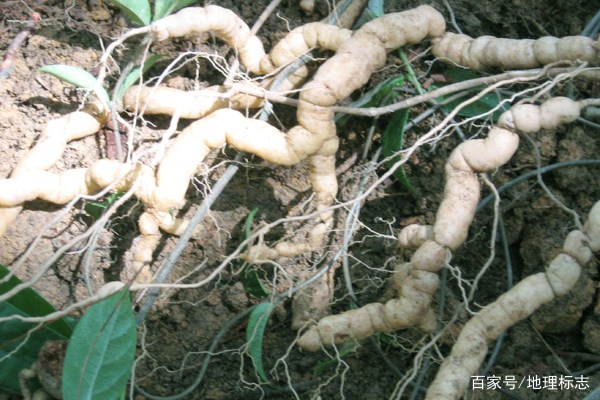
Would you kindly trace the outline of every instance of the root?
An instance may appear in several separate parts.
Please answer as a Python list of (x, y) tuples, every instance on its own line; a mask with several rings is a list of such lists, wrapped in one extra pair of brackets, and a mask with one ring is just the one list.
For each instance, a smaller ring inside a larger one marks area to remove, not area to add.
[[(29, 174), (36, 175), (36, 171), (42, 172), (52, 167), (61, 157), (69, 141), (82, 138), (97, 133), (101, 126), (101, 122), (91, 115), (85, 112), (74, 112), (55, 120), (48, 122), (44, 128), (40, 140), (18, 163), (11, 174), (11, 178), (20, 178)], [(3, 192), (2, 196), (12, 197), (12, 201), (0, 202), (0, 237), (4, 234), (16, 218), (22, 209), (21, 205), (24, 201), (15, 201), (20, 197), (33, 199), (39, 197), (21, 192), (17, 186), (10, 192)], [(45, 193), (54, 190), (50, 187), (45, 189), (32, 188), (35, 191)], [(40, 184), (46, 184), (41, 179)], [(3, 185), (5, 181), (0, 181)]]
[(583, 226), (583, 232), (577, 230), (571, 231), (565, 240), (561, 254), (555, 257), (545, 272), (529, 276), (476, 314), (463, 328), (453, 347), (450, 355), (445, 359), (427, 393), (427, 399), (458, 399), (463, 395), (473, 375), (476, 375), (487, 353), (489, 345), (511, 326), (528, 317), (541, 306), (551, 301), (558, 296), (562, 296), (568, 293), (578, 280), (582, 269), (592, 258), (592, 252), (600, 252), (600, 202), (597, 202), (590, 212), (587, 223)]
[(552, 37), (544, 37), (536, 40), (526, 39), (508, 39), (485, 36), (474, 38), (465, 35), (448, 32), (433, 41), (433, 55), (445, 61), (450, 61), (467, 68), (478, 70), (488, 69), (492, 67), (519, 69), (520, 68), (534, 68), (564, 60), (588, 62), (596, 66), (600, 60), (600, 44), (585, 36), (573, 36), (560, 38)]
[[(449, 254), (464, 243), (478, 203), (480, 194), (480, 184), (477, 174), (495, 169), (507, 162), (518, 148), (519, 136), (512, 131), (531, 132), (534, 127), (550, 128), (575, 120), (580, 112), (580, 104), (566, 98), (554, 98), (539, 106), (527, 104), (516, 106), (501, 116), (497, 127), (492, 128), (486, 139), (472, 139), (460, 145), (452, 152), (445, 166), (446, 182), (443, 199), (438, 209), (431, 239), (424, 242), (413, 255), (409, 263), (399, 267), (395, 273), (394, 285), (399, 297), (384, 304), (374, 303), (337, 315), (325, 317), (307, 331), (298, 341), (299, 346), (311, 351), (317, 351), (324, 345), (364, 339), (376, 332), (386, 332), (418, 326), (428, 332), (433, 327), (429, 308), (432, 298), (438, 287), (438, 271), (445, 266)], [(406, 243), (422, 241), (422, 229), (413, 227), (412, 231), (418, 233), (417, 238), (402, 238)]]

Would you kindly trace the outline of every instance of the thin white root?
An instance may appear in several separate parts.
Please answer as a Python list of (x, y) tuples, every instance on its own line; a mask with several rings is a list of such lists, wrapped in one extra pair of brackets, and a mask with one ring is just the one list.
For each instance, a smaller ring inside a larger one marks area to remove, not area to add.
[(476, 374), (487, 353), (489, 345), (511, 326), (528, 317), (542, 305), (551, 301), (558, 296), (564, 295), (570, 291), (578, 280), (582, 269), (591, 259), (593, 251), (600, 250), (598, 246), (600, 217), (600, 202), (597, 202), (592, 209), (582, 232), (577, 230), (571, 231), (565, 240), (562, 253), (555, 257), (545, 272), (532, 275), (524, 279), (503, 295), (480, 311), (466, 323), (453, 347), (450, 355), (445, 359), (427, 393), (427, 399), (438, 400), (461, 398), (465, 392), (472, 376)]
[(547, 36), (536, 40), (526, 39), (508, 39), (485, 36), (474, 38), (466, 35), (447, 32), (442, 37), (434, 39), (432, 51), (435, 56), (445, 61), (450, 61), (470, 69), (481, 70), (493, 67), (509, 69), (526, 68), (534, 68), (563, 60), (576, 61), (585, 61), (595, 65), (600, 61), (600, 43), (584, 36), (572, 36), (560, 38)]

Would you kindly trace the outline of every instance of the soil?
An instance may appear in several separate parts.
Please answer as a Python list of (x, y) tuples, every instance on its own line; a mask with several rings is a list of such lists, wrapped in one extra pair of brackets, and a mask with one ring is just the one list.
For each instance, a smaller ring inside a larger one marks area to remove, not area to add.
[[(291, 327), (293, 310), (304, 300), (305, 318), (319, 319), (323, 314), (352, 308), (338, 259), (326, 278), (294, 304), (288, 297), (276, 307), (264, 333), (263, 362), (271, 384), (261, 383), (246, 351), (246, 318), (232, 325), (219, 344), (202, 381), (186, 399), (378, 399), (389, 398), (400, 378), (411, 370), (415, 354), (429, 338), (414, 330), (386, 335), (349, 347), (340, 347), (341, 359), (332, 350), (313, 353), (298, 350), (293, 344), (297, 334)], [(69, 64), (94, 72), (104, 47), (129, 28), (121, 12), (100, 0), (72, 1), (47, 0), (38, 2), (5, 1), (0, 4), (0, 49), (2, 55), (34, 9), (41, 17), (36, 29), (16, 53), (10, 75), (0, 80), (0, 178), (7, 178), (20, 157), (36, 142), (46, 122), (78, 109), (84, 95), (62, 81), (36, 71), (43, 64)], [(594, 259), (572, 293), (546, 306), (508, 331), (487, 374), (520, 380), (535, 376), (585, 376), (588, 389), (553, 390), (522, 387), (511, 390), (471, 390), (467, 398), (581, 399), (600, 384), (600, 308), (596, 304), (598, 273)], [(163, 291), (140, 330), (135, 382), (146, 391), (161, 396), (178, 394), (194, 383), (213, 339), (230, 320), (260, 301), (245, 290), (240, 277), (241, 263), (235, 263), (199, 289)], [(444, 162), (461, 139), (453, 134), (433, 146), (420, 148), (404, 168), (415, 193), (393, 180), (376, 188), (365, 201), (349, 252), (352, 282), (360, 305), (387, 297), (387, 282), (396, 263), (409, 257), (411, 252), (398, 250), (392, 236), (409, 223), (432, 223), (442, 194)], [(244, 225), (249, 212), (258, 206), (254, 227), (290, 215), (301, 215), (311, 195), (305, 163), (289, 169), (268, 164), (247, 154), (240, 169), (213, 206), (199, 238), (187, 244), (169, 280), (202, 281), (245, 238)], [(513, 283), (542, 270), (557, 253), (567, 232), (576, 227), (574, 218), (557, 205), (557, 201), (577, 212), (583, 221), (600, 194), (600, 176), (596, 165), (561, 168), (542, 175), (556, 202), (532, 178), (502, 193), (502, 213)], [(590, 1), (510, 0), (449, 0), (459, 27), (471, 36), (490, 35), (519, 38), (533, 38), (545, 35), (563, 36), (579, 34), (599, 6)], [(129, 200), (101, 233), (90, 259), (86, 259), (86, 240), (64, 254), (34, 287), (59, 309), (87, 297), (86, 280), (95, 291), (106, 282), (119, 279), (128, 264), (130, 246), (138, 234), (136, 221), (143, 207)], [(64, 214), (62, 207), (39, 201), (29, 202), (0, 242), (0, 263), (11, 267), (42, 233), (17, 275), (24, 280), (32, 276), (39, 266), (73, 238), (85, 232), (94, 222), (82, 202)], [(541, 132), (524, 141), (512, 161), (489, 177), (497, 187), (541, 166), (577, 159), (596, 159), (600, 153), (600, 129), (578, 122), (551, 132)], [(340, 130), (339, 172), (339, 202), (354, 198), (367, 163), (360, 160), (371, 127), (375, 133), (369, 157), (381, 143), (381, 136), (391, 117), (385, 116), (378, 119), (350, 118)], [(489, 206), (477, 215), (466, 244), (453, 257), (454, 274), (448, 274), (447, 320), (456, 310), (464, 284), (471, 282), (489, 257), (493, 215)], [(330, 260), (340, 248), (347, 210), (336, 213), (336, 227), (327, 244), (317, 253), (277, 260), (277, 267), (262, 265), (256, 267), (268, 291), (284, 293)], [(268, 19), (258, 34), (268, 49), (292, 27), (323, 18), (328, 13), (327, 2), (320, 1), (312, 17), (302, 14), (296, 1), (287, 0)], [(500, 239), (494, 244), (496, 255), (479, 286), (470, 308), (475, 310), (499, 297), (507, 288), (507, 265)], [(106, 156), (106, 141), (100, 134), (71, 142), (53, 172), (85, 166)], [(211, 171), (195, 180), (182, 214), (190, 218), (236, 152), (230, 149), (210, 156)], [(150, 70), (148, 76), (157, 76), (178, 52), (210, 50), (234, 60), (223, 44), (208, 36), (203, 45), (188, 37), (155, 47), (165, 58)], [(188, 88), (222, 83), (223, 77), (200, 58), (173, 73), (166, 81), (171, 86)], [(422, 380), (407, 389), (420, 398), (467, 316), (464, 310), (451, 330), (426, 357)], [(576, 79), (557, 85), (551, 93), (579, 98), (598, 97), (599, 83)], [(262, 0), (247, 2), (216, 0), (209, 2), (230, 8), (251, 25), (270, 1)], [(170, 123), (168, 117), (149, 117), (141, 132), (147, 145), (157, 142)], [(303, 234), (305, 223), (286, 223), (265, 236), (266, 243)], [(367, 87), (352, 99), (390, 76), (404, 71), (398, 58), (391, 53), (387, 67), (375, 74)], [(178, 239), (165, 234), (155, 255), (154, 268), (160, 266), (176, 245)], [(436, 114), (406, 133), (406, 146), (444, 117)], [(435, 63), (430, 71), (426, 57), (413, 62), (417, 73), (424, 80), (448, 67)], [(287, 106), (274, 105), (277, 117), (272, 124), (294, 125), (294, 110)], [(388, 1), (386, 12), (400, 11), (419, 5), (422, 1)], [(466, 136), (484, 132), (482, 120), (462, 126)], [(113, 73), (127, 62), (127, 48), (117, 53)], [(384, 164), (367, 175), (371, 183), (386, 171)], [(449, 12), (443, 1), (430, 1), (449, 20)], [(418, 46), (406, 51), (411, 59), (427, 48)], [(411, 117), (427, 109), (427, 105), (411, 108)], [(457, 281), (455, 271), (461, 271), (462, 285)]]

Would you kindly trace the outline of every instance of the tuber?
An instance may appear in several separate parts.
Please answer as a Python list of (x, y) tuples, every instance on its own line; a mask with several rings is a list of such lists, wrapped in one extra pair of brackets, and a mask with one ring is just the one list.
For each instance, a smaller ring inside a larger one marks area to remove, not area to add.
[(306, 14), (310, 15), (313, 13), (315, 5), (315, 0), (301, 0), (300, 3), (300, 7)]
[[(133, 86), (126, 91), (123, 100), (123, 107), (128, 110), (140, 109), (146, 114), (156, 114), (173, 115), (176, 110), (180, 113), (180, 117), (193, 119), (202, 117), (220, 108), (231, 107), (236, 109), (255, 108), (263, 106), (263, 100), (250, 95), (237, 94), (228, 99), (224, 98), (225, 88), (218, 86), (214, 86), (207, 89), (195, 91), (186, 91), (160, 86), (149, 88), (141, 86)], [(313, 48), (320, 48), (335, 51), (340, 45), (351, 37), (352, 31), (332, 25), (323, 23), (309, 23), (293, 30), (277, 43), (269, 55), (264, 55), (260, 63), (271, 69), (283, 67), (298, 57), (306, 53)], [(295, 88), (308, 76), (308, 69), (303, 65), (277, 87), (277, 92), (285, 92)], [(270, 77), (261, 82), (261, 88), (268, 89), (272, 81)]]
[(246, 23), (230, 10), (214, 5), (209, 5), (205, 7), (193, 7), (185, 8), (172, 15), (163, 18), (152, 23), (150, 30), (155, 39), (161, 41), (169, 38), (185, 36), (195, 33), (213, 32), (220, 38), (226, 41), (229, 46), (238, 51), (241, 61), (252, 73), (263, 74), (273, 71), (273, 67), (268, 61), (262, 43), (259, 38), (251, 34), (250, 30)]
[[(79, 139), (94, 134), (100, 129), (101, 123), (97, 118), (84, 111), (77, 111), (48, 122), (43, 129), (40, 140), (18, 163), (11, 174), (11, 178), (17, 178), (30, 173), (49, 169), (60, 159), (69, 141)], [(25, 201), (14, 201), (18, 197), (24, 198), (28, 195), (16, 187), (14, 191), (8, 192), (1, 191), (3, 196), (13, 196), (12, 201), (0, 202), (0, 237), (4, 234), (21, 211), (20, 205)], [(38, 198), (37, 194), (33, 198)], [(6, 181), (0, 181), (1, 184)]]
[(547, 101), (540, 106), (528, 104), (518, 105), (502, 114), (497, 127), (492, 127), (486, 139), (471, 139), (458, 146), (451, 154), (445, 166), (446, 181), (443, 198), (438, 209), (431, 235), (426, 228), (412, 227), (404, 233), (401, 242), (405, 244), (418, 243), (427, 238), (414, 253), (409, 263), (401, 265), (395, 273), (394, 285), (399, 297), (384, 304), (373, 303), (344, 313), (323, 318), (299, 338), (298, 345), (310, 351), (317, 351), (323, 345), (363, 339), (377, 332), (385, 332), (419, 326), (426, 330), (431, 326), (429, 306), (438, 287), (437, 272), (445, 266), (446, 258), (465, 241), (480, 197), (480, 184), (477, 174), (495, 169), (507, 162), (518, 148), (519, 138), (516, 132), (531, 132), (536, 128), (552, 128), (564, 123), (571, 122), (579, 116), (580, 104), (567, 98), (557, 97)]
[(547, 36), (536, 40), (528, 39), (509, 39), (486, 36), (475, 38), (462, 34), (447, 32), (442, 36), (434, 39), (432, 51), (435, 56), (445, 61), (450, 61), (464, 67), (477, 70), (481, 70), (492, 67), (507, 68), (534, 68), (562, 60), (577, 61), (585, 61), (595, 65), (600, 61), (600, 42), (584, 36), (571, 36), (560, 38)]
[(546, 271), (529, 276), (502, 295), (498, 299), (481, 310), (466, 323), (454, 345), (450, 355), (445, 359), (427, 393), (427, 399), (459, 399), (464, 394), (472, 376), (476, 374), (485, 357), (489, 345), (511, 326), (528, 317), (542, 305), (549, 302), (558, 296), (564, 295), (572, 289), (580, 276), (581, 268), (589, 262), (593, 252), (600, 251), (600, 247), (597, 243), (600, 233), (600, 202), (597, 202), (591, 210), (582, 232), (577, 230), (571, 231), (565, 240), (562, 252), (553, 259)]
[[(316, 196), (317, 210), (324, 210), (331, 205), (337, 194), (337, 179), (335, 175), (335, 155), (338, 141), (331, 106), (346, 98), (355, 90), (363, 86), (377, 69), (384, 65), (387, 52), (403, 46), (418, 43), (427, 38), (441, 35), (445, 29), (445, 22), (441, 14), (429, 6), (421, 6), (412, 10), (386, 15), (363, 25), (352, 37), (341, 45), (334, 56), (328, 60), (319, 68), (311, 81), (304, 85), (300, 95), (297, 113), (298, 125), (289, 130), (287, 134), (288, 146), (303, 159), (307, 157), (311, 168), (311, 182)], [(251, 249), (250, 262), (262, 258), (270, 258), (283, 254), (281, 250), (285, 250), (286, 255), (298, 254), (309, 248), (315, 249), (315, 243), (319, 241), (323, 231), (329, 227), (332, 221), (331, 211), (320, 215), (321, 223), (311, 232), (307, 241), (293, 244), (284, 242), (278, 245), (281, 249)], [(302, 152), (297, 151), (301, 146)]]
[[(441, 35), (445, 29), (445, 23), (441, 14), (430, 6), (422, 6), (412, 10), (384, 16), (367, 23), (348, 39), (349, 31), (313, 24), (293, 30), (280, 44), (276, 45), (268, 61), (254, 62), (270, 67), (287, 62), (314, 45), (337, 49), (336, 54), (319, 68), (312, 81), (306, 84), (300, 94), (297, 116), (299, 125), (291, 129), (285, 134), (264, 123), (246, 122), (243, 116), (230, 110), (218, 110), (206, 118), (194, 123), (174, 141), (157, 173), (157, 190), (159, 199), (170, 199), (168, 204), (160, 204), (161, 210), (172, 207), (180, 207), (190, 179), (208, 151), (226, 143), (238, 149), (258, 155), (268, 161), (282, 165), (294, 165), (306, 159), (309, 163), (311, 184), (316, 195), (317, 210), (322, 211), (320, 222), (310, 233), (307, 241), (294, 243), (284, 242), (271, 249), (264, 247), (250, 249), (247, 257), (250, 262), (281, 255), (292, 256), (318, 247), (332, 221), (332, 213), (326, 210), (333, 202), (337, 194), (337, 180), (335, 174), (335, 154), (338, 142), (331, 106), (344, 99), (367, 82), (373, 72), (385, 64), (387, 52), (402, 46), (417, 43), (427, 38)], [(157, 36), (161, 38), (200, 31), (201, 27), (185, 22), (184, 27), (157, 29), (168, 32)], [(201, 150), (188, 157), (169, 156), (170, 154), (187, 153), (198, 146)], [(134, 103), (135, 96), (126, 95), (125, 106), (130, 109)], [(180, 172), (176, 175), (170, 172), (180, 164), (180, 159), (186, 160), (185, 166), (178, 167)], [(157, 26), (170, 26), (175, 23), (170, 20), (166, 22), (156, 22)], [(231, 38), (227, 42), (235, 43), (243, 41)], [(218, 32), (223, 35), (226, 30), (220, 26)], [(151, 102), (145, 103), (141, 100), (147, 111)], [(209, 24), (203, 24), (201, 29), (207, 29)], [(324, 28), (325, 34), (318, 33)]]

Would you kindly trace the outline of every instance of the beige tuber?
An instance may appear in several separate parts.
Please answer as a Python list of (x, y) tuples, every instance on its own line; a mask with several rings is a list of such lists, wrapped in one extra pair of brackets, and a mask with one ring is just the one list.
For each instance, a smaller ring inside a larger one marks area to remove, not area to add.
[(542, 128), (550, 128), (573, 121), (579, 116), (581, 104), (566, 98), (560, 97), (551, 99), (539, 106), (529, 104), (517, 105), (501, 116), (497, 127), (492, 127), (486, 139), (473, 139), (461, 144), (452, 152), (445, 166), (446, 182), (443, 199), (437, 213), (432, 235), (414, 226), (407, 230), (402, 241), (407, 244), (423, 242), (413, 255), (409, 263), (401, 265), (396, 271), (393, 282), (399, 296), (385, 304), (374, 303), (337, 315), (325, 317), (300, 337), (298, 345), (313, 352), (325, 345), (363, 339), (377, 332), (386, 332), (418, 326), (428, 330), (433, 327), (429, 308), (432, 298), (438, 287), (438, 271), (445, 266), (447, 257), (465, 241), (480, 197), (480, 184), (477, 174), (496, 169), (508, 161), (517, 149), (520, 137), (514, 132), (533, 132)]
[(232, 48), (238, 52), (242, 63), (252, 72), (258, 74), (264, 74), (272, 71), (273, 67), (268, 61), (262, 43), (259, 38), (252, 34), (246, 23), (230, 10), (217, 6), (209, 5), (205, 7), (193, 7), (185, 8), (176, 13), (154, 22), (150, 27), (150, 31), (156, 40), (164, 40), (169, 38), (178, 37), (199, 33), (212, 32), (225, 41)]
[(574, 36), (559, 38), (547, 36), (536, 40), (528, 39), (508, 39), (485, 36), (474, 38), (461, 34), (447, 32), (442, 36), (433, 40), (432, 54), (444, 61), (450, 61), (464, 67), (477, 70), (495, 67), (511, 69), (522, 68), (534, 68), (563, 60), (578, 61), (585, 61), (595, 65), (600, 61), (600, 42), (584, 36)]
[[(337, 193), (337, 180), (335, 174), (335, 154), (339, 144), (333, 119), (334, 114), (330, 107), (349, 96), (353, 91), (363, 86), (374, 72), (385, 64), (386, 53), (399, 47), (420, 42), (426, 38), (441, 35), (445, 29), (445, 23), (441, 14), (430, 6), (422, 6), (413, 10), (387, 15), (367, 23), (349, 38), (349, 32), (321, 24), (313, 24), (293, 30), (280, 44), (276, 45), (270, 56), (254, 63), (263, 65), (263, 70), (270, 70), (275, 65), (282, 65), (315, 45), (336, 50), (336, 54), (319, 68), (313, 79), (303, 87), (300, 95), (297, 116), (299, 125), (284, 133), (265, 123), (247, 120), (240, 114), (230, 110), (215, 111), (207, 117), (194, 123), (174, 141), (157, 173), (157, 192), (160, 199), (172, 198), (166, 207), (180, 207), (190, 179), (209, 150), (220, 147), (226, 143), (238, 149), (258, 155), (268, 161), (282, 165), (294, 165), (304, 160), (309, 162), (311, 183), (316, 196), (317, 210), (322, 211), (319, 224), (314, 227), (306, 241), (280, 243), (274, 248), (256, 247), (249, 250), (248, 261), (258, 261), (262, 259), (296, 255), (318, 247), (327, 232), (332, 220), (332, 213), (326, 210), (333, 202)], [(185, 24), (175, 32), (171, 29), (159, 29), (168, 32), (157, 36), (162, 38), (201, 30), (191, 24)], [(194, 146), (201, 149), (188, 158), (176, 156), (180, 152), (189, 151)], [(124, 102), (127, 108), (131, 108), (136, 97), (127, 95)], [(141, 104), (148, 110), (151, 103), (141, 100)], [(171, 172), (175, 167), (181, 172), (175, 177)], [(171, 22), (160, 22), (159, 26), (170, 26)], [(243, 42), (229, 38), (228, 42), (239, 43)], [(185, 165), (181, 166), (181, 159), (186, 160)], [(219, 33), (225, 32), (221, 27)]]
[[(100, 129), (101, 123), (97, 118), (86, 112), (74, 112), (48, 122), (44, 128), (39, 141), (18, 163), (11, 174), (11, 178), (18, 178), (39, 171), (44, 171), (52, 167), (62, 156), (68, 142), (94, 134)], [(0, 201), (0, 237), (4, 234), (21, 211), (21, 205), (24, 201), (13, 201), (17, 198), (25, 198), (29, 195), (17, 187), (9, 192), (0, 191), (0, 196), (12, 196), (13, 200), (5, 202)], [(46, 190), (40, 189), (43, 194)], [(40, 184), (47, 183), (42, 180)], [(39, 197), (36, 194), (33, 198)], [(0, 184), (7, 181), (3, 180)]]
[(571, 290), (579, 278), (582, 269), (591, 259), (592, 253), (600, 251), (600, 202), (597, 202), (591, 210), (582, 232), (577, 230), (570, 232), (565, 240), (562, 251), (550, 264), (546, 271), (527, 277), (491, 304), (485, 307), (469, 320), (462, 330), (452, 349), (451, 354), (445, 359), (427, 393), (427, 400), (460, 399), (465, 392), (472, 376), (476, 375), (488, 351), (488, 346), (510, 327), (529, 316), (542, 305), (551, 301), (556, 297), (564, 295)]
[[(162, 86), (152, 87), (134, 86), (126, 91), (123, 100), (123, 107), (128, 110), (140, 109), (144, 114), (155, 114), (174, 115), (176, 111), (180, 112), (180, 117), (193, 119), (200, 118), (218, 109), (230, 107), (235, 109), (256, 108), (263, 106), (263, 99), (248, 95), (238, 94), (226, 98), (227, 89), (220, 86), (214, 86), (207, 89), (194, 91), (185, 91)], [(341, 44), (350, 39), (352, 32), (334, 25), (322, 23), (309, 23), (293, 30), (274, 46), (269, 55), (263, 54), (262, 58), (259, 63), (268, 71), (283, 67), (302, 55), (314, 48), (336, 51)], [(294, 89), (304, 81), (308, 74), (308, 69), (303, 65), (277, 87), (276, 92), (284, 92)], [(265, 78), (259, 86), (264, 90), (268, 90), (272, 82), (272, 78)], [(194, 31), (201, 29), (197, 27)]]
[[(318, 210), (326, 210), (333, 202), (337, 194), (337, 179), (335, 175), (335, 154), (338, 144), (337, 135), (333, 119), (334, 114), (330, 107), (349, 96), (353, 91), (363, 86), (375, 71), (385, 64), (387, 52), (403, 46), (418, 43), (427, 38), (441, 35), (445, 29), (445, 23), (441, 14), (430, 6), (421, 6), (413, 10), (387, 15), (369, 22), (355, 32), (351, 39), (341, 45), (334, 56), (321, 66), (311, 81), (304, 85), (300, 95), (297, 116), (299, 125), (289, 130), (286, 136), (286, 147), (303, 159), (307, 158), (311, 169), (311, 182), (315, 193)], [(332, 221), (332, 212), (325, 212), (320, 215), (321, 223), (314, 228), (306, 242), (292, 243), (280, 243), (278, 247), (268, 251), (263, 248), (250, 249), (250, 261), (282, 255), (294, 255), (315, 247), (314, 245), (329, 227)]]

